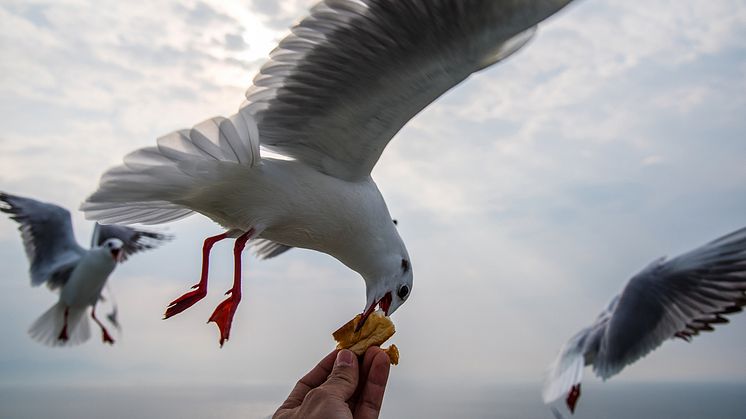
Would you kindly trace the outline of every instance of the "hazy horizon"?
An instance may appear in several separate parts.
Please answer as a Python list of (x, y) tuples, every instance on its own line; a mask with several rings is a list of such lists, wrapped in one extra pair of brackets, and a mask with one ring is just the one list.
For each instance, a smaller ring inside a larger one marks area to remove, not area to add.
[[(288, 385), (244, 385), (180, 386), (115, 386), (102, 388), (97, 386), (39, 386), (29, 389), (16, 387), (0, 388), (0, 415), (17, 419), (34, 419), (51, 415), (58, 419), (76, 419), (83, 417), (115, 419), (137, 417), (157, 417), (163, 419), (174, 419), (186, 417), (205, 418), (240, 417), (250, 419), (269, 418), (288, 392)], [(743, 415), (743, 398), (746, 394), (746, 383), (619, 383), (611, 382), (607, 384), (594, 383), (583, 387), (583, 395), (574, 415), (569, 415), (559, 403), (555, 405), (565, 418), (588, 419), (676, 419), (684, 417), (688, 419), (741, 419)], [(544, 406), (534, 388), (537, 383), (529, 384), (454, 385), (415, 383), (398, 380), (388, 388), (381, 417), (404, 418), (454, 418), (555, 419), (548, 406)]]

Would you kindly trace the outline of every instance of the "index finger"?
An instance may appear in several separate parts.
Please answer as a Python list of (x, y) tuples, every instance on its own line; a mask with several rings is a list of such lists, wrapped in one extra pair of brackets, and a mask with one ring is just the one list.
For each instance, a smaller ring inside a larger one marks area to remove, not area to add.
[(378, 349), (372, 359), (368, 373), (358, 400), (354, 415), (354, 419), (374, 419), (378, 418), (381, 408), (384, 396), (386, 384), (389, 376), (390, 364), (388, 355), (383, 351)]
[(352, 398), (347, 401), (351, 411), (355, 411), (366, 383), (373, 361), (378, 352), (382, 352), (381, 348), (377, 346), (371, 346), (366, 350), (361, 363), (358, 388)]
[(286, 400), (279, 409), (292, 409), (301, 405), (307, 393), (311, 390), (319, 386), (325, 382), (332, 370), (339, 349), (335, 349), (323, 359), (310, 371), (298, 381)]

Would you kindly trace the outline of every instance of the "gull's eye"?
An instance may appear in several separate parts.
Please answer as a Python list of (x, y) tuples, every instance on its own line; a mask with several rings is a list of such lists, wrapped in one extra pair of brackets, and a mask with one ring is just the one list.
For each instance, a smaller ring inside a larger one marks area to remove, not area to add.
[(409, 271), (409, 264), (408, 260), (404, 259), (402, 259), (401, 264), (402, 271), (405, 273)]
[(402, 285), (397, 292), (397, 296), (398, 295), (400, 299), (405, 300), (407, 297), (409, 293), (409, 287), (406, 285)]

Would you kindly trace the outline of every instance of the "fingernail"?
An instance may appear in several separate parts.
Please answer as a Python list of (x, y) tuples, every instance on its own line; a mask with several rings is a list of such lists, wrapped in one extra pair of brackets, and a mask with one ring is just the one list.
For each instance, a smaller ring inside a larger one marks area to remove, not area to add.
[(335, 366), (352, 366), (353, 360), (353, 356), (354, 356), (352, 352), (348, 350), (341, 350), (338, 354), (335, 362)]

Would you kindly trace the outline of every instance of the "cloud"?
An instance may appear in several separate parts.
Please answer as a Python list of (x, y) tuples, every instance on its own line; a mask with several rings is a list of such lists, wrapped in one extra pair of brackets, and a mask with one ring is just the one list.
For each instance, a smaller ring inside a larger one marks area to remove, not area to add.
[(188, 22), (197, 25), (203, 25), (216, 22), (225, 23), (237, 24), (236, 20), (224, 13), (218, 11), (206, 3), (199, 1), (190, 6), (186, 6), (178, 4), (173, 8), (182, 14), (186, 17)]
[(244, 50), (247, 46), (246, 42), (240, 34), (226, 34), (224, 39), (226, 48), (230, 50)]
[(252, 0), (251, 5), (252, 11), (260, 16), (267, 26), (276, 30), (285, 30), (293, 23), (305, 17), (309, 8), (317, 2), (312, 0)]
[(7, 3), (3, 6), (13, 14), (23, 18), (38, 27), (50, 27), (51, 25), (46, 16), (46, 12), (48, 8), (48, 5), (42, 4), (31, 4)]

